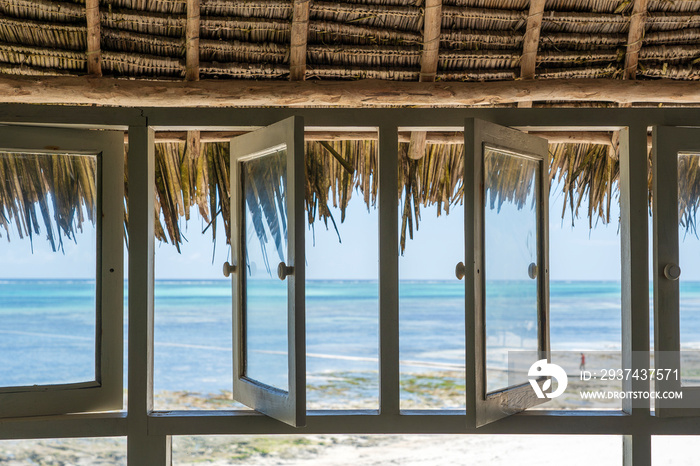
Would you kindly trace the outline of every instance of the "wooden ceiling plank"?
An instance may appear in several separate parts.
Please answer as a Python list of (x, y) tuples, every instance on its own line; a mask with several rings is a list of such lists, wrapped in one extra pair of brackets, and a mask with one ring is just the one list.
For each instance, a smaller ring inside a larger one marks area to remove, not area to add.
[(290, 81), (301, 81), (305, 80), (306, 70), (307, 44), (309, 25), (310, 0), (294, 0), (290, 45)]
[[(545, 5), (545, 0), (531, 0), (523, 43), (523, 50), (520, 62), (521, 67), (520, 74), (521, 79), (534, 79), (535, 75), (537, 55), (540, 38), (541, 28)], [(520, 102), (517, 107), (532, 107), (532, 101), (527, 102)]]
[(100, 29), (100, 19), (99, 0), (86, 0), (87, 39), (87, 70), (89, 75), (98, 77), (102, 75), (101, 44), (100, 41), (101, 36)]
[(639, 52), (643, 44), (648, 0), (634, 0), (632, 14), (630, 21), (625, 59), (623, 78), (632, 80), (636, 79), (639, 57)]
[(200, 0), (186, 0), (186, 9), (187, 13), (186, 28), (186, 62), (185, 79), (188, 81), (198, 81), (200, 68), (199, 64), (200, 48), (199, 44), (200, 38)]

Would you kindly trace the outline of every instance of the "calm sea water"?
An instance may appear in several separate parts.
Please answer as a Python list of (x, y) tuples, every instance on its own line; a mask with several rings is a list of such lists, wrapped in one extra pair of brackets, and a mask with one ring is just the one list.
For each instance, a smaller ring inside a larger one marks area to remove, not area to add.
[[(11, 386), (89, 380), (94, 374), (94, 282), (74, 280), (40, 281), (34, 280), (3, 280), (0, 284), (0, 385)], [(155, 390), (188, 390), (209, 393), (230, 389), (232, 376), (231, 290), (229, 281), (177, 281), (156, 282), (155, 353)], [(335, 373), (376, 371), (378, 350), (378, 284), (371, 281), (308, 281), (306, 295), (307, 335), (307, 371), (310, 379)], [(448, 281), (403, 281), (400, 288), (400, 355), (402, 372), (460, 369), (464, 363), (464, 283)], [(577, 350), (618, 349), (620, 345), (620, 284), (613, 282), (551, 282), (551, 338), (553, 350)], [(528, 337), (505, 330), (519, 319), (518, 308), (510, 305), (494, 311), (491, 321), (494, 329), (488, 336), (493, 345), (516, 346)], [(255, 329), (262, 341), (269, 342), (270, 351), (260, 356), (272, 382), (285, 364), (285, 346), (278, 331)], [(684, 311), (684, 334), (687, 341), (700, 341), (700, 319), (693, 316), (699, 305)], [(700, 283), (686, 283), (682, 292), (688, 302), (700, 303)], [(265, 288), (256, 290), (264, 298)], [(500, 292), (508, 296), (507, 285)]]

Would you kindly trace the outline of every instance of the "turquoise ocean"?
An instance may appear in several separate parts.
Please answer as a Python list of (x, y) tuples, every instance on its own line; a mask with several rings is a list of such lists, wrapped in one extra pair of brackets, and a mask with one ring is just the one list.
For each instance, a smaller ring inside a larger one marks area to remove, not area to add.
[[(76, 382), (92, 379), (94, 372), (94, 282), (78, 280), (1, 280), (0, 285), (0, 385), (7, 386)], [(232, 376), (231, 288), (228, 280), (157, 280), (155, 296), (155, 390), (178, 390), (212, 393), (230, 389)], [(306, 287), (306, 317), (307, 373), (310, 381), (332, 373), (376, 372), (378, 349), (378, 285), (376, 281), (336, 281), (310, 280)], [(401, 370), (405, 372), (460, 370), (464, 364), (464, 283), (455, 281), (402, 281), (400, 285), (400, 348)], [(616, 350), (620, 348), (620, 282), (597, 281), (553, 282), (550, 287), (550, 319), (552, 350)], [(492, 302), (507, 296), (500, 308), (494, 304), (489, 324), (493, 345), (517, 346), (527, 341), (527, 335), (509, 335), (506, 330), (519, 320), (516, 291), (517, 285), (502, 283)], [(286, 344), (279, 327), (252, 329), (267, 346), (261, 357), (264, 378), (268, 377), (271, 383), (283, 376)], [(684, 297), (700, 302), (700, 283), (685, 284)], [(685, 319), (684, 332), (700, 336), (700, 319)], [(260, 284), (255, 291), (259, 299), (279, 302), (279, 298)]]

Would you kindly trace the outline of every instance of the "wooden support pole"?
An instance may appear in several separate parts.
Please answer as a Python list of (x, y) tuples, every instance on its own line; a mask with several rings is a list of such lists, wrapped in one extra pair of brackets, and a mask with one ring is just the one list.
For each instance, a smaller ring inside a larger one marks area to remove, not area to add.
[(99, 0), (86, 0), (87, 39), (87, 70), (89, 75), (98, 77), (102, 76), (101, 63), (100, 21)]
[(347, 81), (307, 81), (289, 82), (281, 81), (211, 80), (194, 82), (166, 81), (126, 80), (107, 78), (0, 75), (0, 103), (95, 105), (131, 107), (292, 107), (319, 106), (355, 108), (390, 107), (482, 107), (526, 101), (589, 102), (610, 102), (621, 103), (652, 102), (656, 104), (700, 104), (700, 87), (695, 81), (678, 81), (667, 79), (649, 81), (605, 79), (566, 79), (477, 82), (442, 82), (429, 83), (369, 80)]
[(290, 81), (301, 81), (305, 80), (308, 31), (309, 27), (309, 20), (310, 0), (294, 0), (291, 31), (290, 58)]
[(634, 0), (632, 15), (630, 21), (625, 59), (625, 66), (623, 75), (623, 79), (628, 79), (632, 80), (636, 79), (636, 74), (638, 66), (639, 52), (642, 47), (645, 29), (645, 23), (647, 12), (647, 6), (648, 0)]
[(200, 29), (200, 0), (187, 0), (186, 7), (187, 12), (186, 33), (186, 75), (185, 77), (187, 81), (199, 81), (199, 51)]
[[(421, 82), (434, 82), (437, 71), (441, 28), (442, 14), (442, 0), (426, 0), (424, 18), (423, 49), (421, 59), (421, 70), (419, 80)], [(426, 143), (426, 132), (412, 132), (408, 150), (409, 159), (420, 159), (425, 155)]]
[[(536, 60), (545, 5), (545, 0), (531, 0), (525, 33), (523, 41), (523, 51), (520, 62), (521, 68), (520, 75), (521, 79), (535, 79)], [(519, 102), (517, 107), (532, 107), (532, 101), (527, 102)]]

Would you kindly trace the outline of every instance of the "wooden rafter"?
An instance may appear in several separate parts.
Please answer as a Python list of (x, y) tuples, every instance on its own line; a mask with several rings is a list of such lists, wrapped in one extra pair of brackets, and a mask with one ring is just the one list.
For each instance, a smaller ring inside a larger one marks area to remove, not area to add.
[(186, 66), (185, 77), (187, 81), (199, 81), (199, 62), (200, 20), (200, 0), (187, 0), (186, 5), (187, 14), (186, 31)]
[[(425, 9), (423, 39), (423, 48), (421, 58), (421, 70), (419, 80), (421, 82), (434, 82), (437, 72), (442, 16), (442, 0), (426, 0)], [(426, 141), (426, 132), (412, 132), (408, 152), (408, 156), (413, 159), (420, 159), (425, 155)]]
[[(523, 43), (523, 50), (520, 62), (520, 75), (521, 79), (534, 79), (535, 75), (536, 63), (542, 22), (545, 4), (545, 0), (531, 0)], [(533, 102), (519, 102), (518, 107), (531, 107)]]
[(623, 75), (623, 79), (636, 79), (636, 74), (638, 66), (639, 52), (642, 47), (645, 29), (645, 22), (647, 14), (647, 8), (648, 0), (634, 0), (632, 15), (630, 21), (625, 59), (625, 66)]
[(431, 82), (435, 81), (438, 65), (438, 61), (442, 15), (442, 0), (426, 0), (425, 9), (423, 43), (423, 47), (421, 59), (421, 63), (420, 82)]
[(101, 35), (100, 30), (100, 21), (99, 0), (86, 0), (87, 41), (87, 70), (89, 75), (94, 76), (102, 76), (101, 46), (100, 39)]
[(310, 0), (294, 0), (291, 31), (290, 50), (290, 81), (301, 81), (305, 80), (306, 68), (307, 42), (309, 26), (309, 20)]
[(700, 104), (700, 86), (694, 81), (681, 81), (668, 79), (627, 81), (614, 79), (565, 79), (476, 82), (443, 82), (430, 83), (370, 80), (346, 81), (309, 81), (289, 82), (281, 81), (209, 80), (196, 82), (131, 80), (104, 78), (97, 80), (84, 77), (0, 75), (0, 103), (61, 104), (136, 107), (232, 107), (255, 106), (299, 107), (318, 106), (356, 108), (385, 107), (482, 107), (526, 101), (639, 103), (669, 104)]

